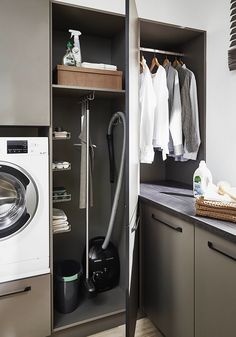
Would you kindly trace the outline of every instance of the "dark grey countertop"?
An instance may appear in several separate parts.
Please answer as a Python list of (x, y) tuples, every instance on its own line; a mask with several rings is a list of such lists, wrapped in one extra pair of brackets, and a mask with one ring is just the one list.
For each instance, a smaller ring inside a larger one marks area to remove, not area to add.
[(140, 198), (144, 201), (152, 204), (158, 208), (169, 213), (201, 227), (207, 230), (217, 234), (227, 239), (236, 243), (236, 224), (230, 222), (212, 219), (203, 217), (195, 216), (195, 200), (193, 196), (192, 190), (188, 188), (184, 188), (180, 185), (174, 185), (170, 183), (168, 184), (161, 183), (159, 184), (141, 184), (140, 191)]

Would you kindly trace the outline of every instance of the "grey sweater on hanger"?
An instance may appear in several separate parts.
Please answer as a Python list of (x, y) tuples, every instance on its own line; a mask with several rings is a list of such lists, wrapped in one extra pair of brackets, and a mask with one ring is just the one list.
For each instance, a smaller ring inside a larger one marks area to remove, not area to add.
[(190, 86), (192, 74), (188, 69), (183, 69), (180, 64), (176, 67), (176, 71), (177, 69), (179, 75), (180, 89), (181, 96), (182, 114), (182, 123), (183, 133), (185, 138), (186, 146), (188, 152), (194, 152), (198, 150), (198, 141), (195, 122), (192, 109), (190, 95)]

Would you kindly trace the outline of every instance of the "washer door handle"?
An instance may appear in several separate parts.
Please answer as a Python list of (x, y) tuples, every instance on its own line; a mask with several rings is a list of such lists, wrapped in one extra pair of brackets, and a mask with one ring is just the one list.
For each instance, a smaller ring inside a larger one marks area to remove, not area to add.
[(31, 286), (26, 286), (25, 288), (17, 290), (13, 292), (11, 292), (5, 293), (0, 295), (0, 298), (11, 296), (17, 295), (19, 294), (26, 293), (30, 291), (31, 291)]

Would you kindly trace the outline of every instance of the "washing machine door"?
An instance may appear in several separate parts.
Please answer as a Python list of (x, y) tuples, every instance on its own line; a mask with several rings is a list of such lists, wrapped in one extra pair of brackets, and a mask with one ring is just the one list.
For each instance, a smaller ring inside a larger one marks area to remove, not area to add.
[(15, 235), (26, 227), (30, 222), (34, 216), (38, 205), (38, 193), (36, 185), (31, 176), (23, 169), (16, 165), (7, 163), (0, 163), (0, 240), (9, 238), (11, 236)]

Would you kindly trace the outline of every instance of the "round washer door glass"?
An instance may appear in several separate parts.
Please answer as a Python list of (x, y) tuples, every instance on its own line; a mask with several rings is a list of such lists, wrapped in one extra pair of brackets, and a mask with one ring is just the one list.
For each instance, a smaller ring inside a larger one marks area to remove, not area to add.
[(33, 217), (37, 207), (37, 193), (36, 189), (34, 185), (28, 177), (20, 171), (15, 168), (6, 166), (1, 166), (0, 173), (0, 239), (6, 238), (14, 234), (24, 227), (29, 223), (31, 218)]

